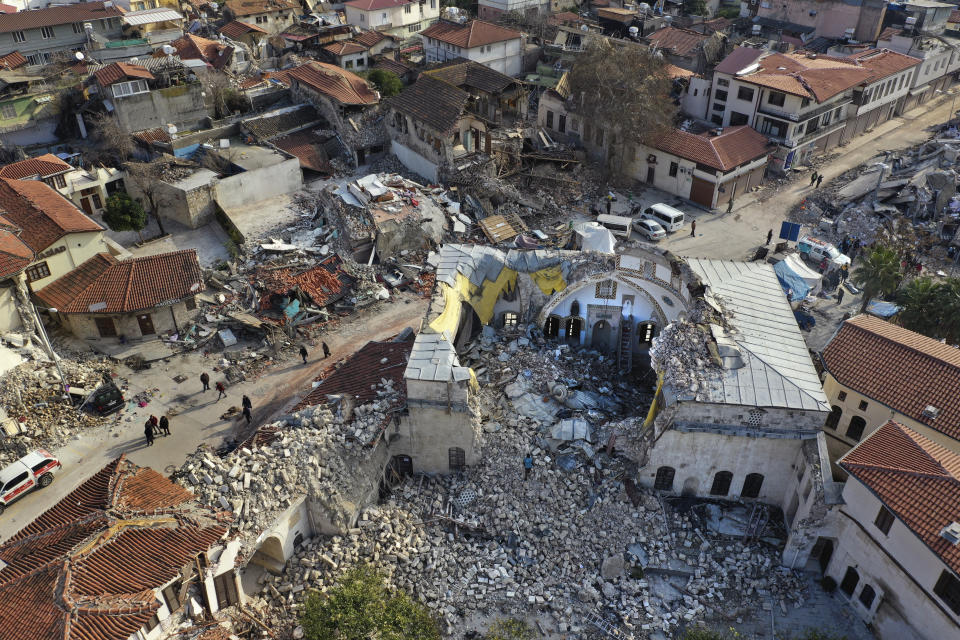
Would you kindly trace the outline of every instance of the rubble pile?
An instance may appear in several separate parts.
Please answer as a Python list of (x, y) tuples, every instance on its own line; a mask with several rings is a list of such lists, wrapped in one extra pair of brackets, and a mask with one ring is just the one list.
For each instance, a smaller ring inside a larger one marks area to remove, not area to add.
[[(654, 338), (650, 351), (650, 358), (654, 369), (662, 373), (664, 379), (671, 380), (674, 385), (688, 390), (690, 397), (696, 397), (705, 380), (706, 372), (719, 367), (719, 363), (707, 346), (711, 343), (709, 323), (718, 323), (726, 314), (714, 313), (703, 300), (698, 299), (686, 318), (670, 323)], [(717, 300), (713, 299), (714, 304), (720, 305)]]

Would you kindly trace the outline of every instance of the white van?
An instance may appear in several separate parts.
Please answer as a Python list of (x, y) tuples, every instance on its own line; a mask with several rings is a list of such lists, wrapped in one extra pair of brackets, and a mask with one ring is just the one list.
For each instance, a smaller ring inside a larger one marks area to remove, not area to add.
[(631, 228), (632, 218), (613, 215), (601, 214), (597, 216), (596, 221), (615, 235), (625, 237), (629, 237), (631, 232)]
[(685, 217), (683, 212), (666, 204), (658, 203), (644, 209), (641, 218), (652, 220), (656, 222), (660, 225), (668, 232), (674, 232), (682, 228), (685, 221)]

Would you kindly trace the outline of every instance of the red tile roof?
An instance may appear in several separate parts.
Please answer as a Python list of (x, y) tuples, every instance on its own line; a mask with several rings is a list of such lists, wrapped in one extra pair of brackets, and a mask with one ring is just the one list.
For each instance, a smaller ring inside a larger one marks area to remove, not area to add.
[(421, 32), (421, 36), (431, 38), (463, 48), (472, 48), (509, 40), (521, 38), (523, 33), (481, 20), (473, 20), (463, 25), (442, 21), (436, 23)]
[(943, 447), (905, 426), (890, 420), (839, 460), (840, 466), (862, 483), (935, 554), (955, 572), (960, 572), (960, 546), (955, 546), (940, 535), (943, 528), (954, 522), (960, 522), (960, 455)]
[(410, 4), (412, 0), (352, 0), (343, 4), (346, 6), (363, 11), (375, 11), (394, 7), (398, 7)]
[(300, 4), (294, 0), (227, 0), (226, 7), (234, 16), (241, 16), (256, 15), (266, 13), (281, 11), (295, 11), (299, 13), (302, 9)]
[(682, 78), (689, 78), (697, 75), (696, 73), (669, 63), (664, 64), (664, 68), (668, 76), (675, 79)]
[(886, 49), (870, 49), (854, 55), (850, 57), (859, 61), (862, 66), (870, 71), (871, 75), (867, 81), (872, 82), (885, 78), (920, 64), (923, 60)]
[(153, 80), (154, 76), (149, 70), (140, 65), (123, 62), (115, 62), (95, 72), (94, 75), (98, 83), (102, 86), (106, 87), (120, 81), (127, 80), (128, 78)]
[[(952, 438), (960, 440), (960, 350), (864, 313), (846, 321), (824, 350), (823, 359), (827, 370), (840, 383)], [(922, 412), (929, 404), (940, 410), (936, 418), (925, 417)]]
[(28, 60), (19, 51), (15, 51), (0, 57), (0, 67), (12, 70), (27, 64)]
[(340, 56), (361, 53), (367, 50), (368, 47), (357, 42), (345, 41), (341, 41), (326, 45), (322, 48), (335, 56)]
[(282, 150), (293, 155), (299, 159), (301, 167), (329, 175), (333, 174), (333, 168), (324, 147), (325, 140), (317, 135), (325, 131), (321, 126), (302, 130), (289, 134), (280, 136), (272, 139), (271, 143)]
[(392, 39), (391, 37), (381, 32), (374, 30), (369, 30), (361, 32), (354, 37), (353, 40), (368, 47), (372, 47), (385, 39)]
[(258, 26), (248, 23), (234, 20), (221, 27), (218, 31), (230, 38), (237, 39), (250, 32), (267, 34), (267, 32)]
[(758, 60), (759, 69), (751, 73), (738, 77), (739, 81), (763, 86), (787, 93), (813, 99), (822, 102), (844, 91), (867, 81), (871, 76), (871, 72), (853, 59), (814, 54), (797, 53), (785, 54), (775, 53)]
[(221, 42), (211, 40), (191, 34), (187, 34), (169, 44), (177, 50), (177, 54), (182, 60), (196, 59), (203, 60), (215, 68), (220, 69), (228, 65), (231, 60), (234, 48)]
[(52, 640), (72, 638), (82, 640), (124, 640), (141, 628), (161, 606), (154, 591), (179, 575), (183, 565), (221, 540), (226, 532), (229, 517), (188, 503), (192, 494), (151, 469), (136, 466), (121, 456), (99, 471), (3, 544), (0, 548), (0, 560), (6, 563), (0, 571), (0, 636), (5, 640)]
[(104, 2), (100, 1), (48, 7), (49, 8), (0, 15), (0, 33), (31, 29), (36, 29), (46, 26), (55, 26), (122, 16), (124, 11), (116, 6), (104, 8)]
[(36, 252), (42, 251), (61, 238), (70, 233), (80, 232), (101, 231), (102, 227), (85, 215), (82, 211), (47, 184), (36, 180), (12, 180), (0, 177), (0, 207), (5, 218), (22, 230), (20, 237), (23, 242)]
[(171, 140), (170, 134), (163, 128), (157, 128), (142, 130), (131, 134), (134, 138), (148, 144), (155, 142), (170, 142)]
[(957, 24), (955, 23), (960, 23), (960, 10), (953, 10), (948, 18), (947, 22)]
[(345, 105), (373, 105), (379, 101), (379, 95), (360, 77), (334, 65), (313, 61), (289, 70), (289, 77), (338, 102)]
[(15, 162), (0, 168), (0, 178), (17, 179), (32, 178), (36, 176), (44, 178), (70, 171), (75, 168), (52, 153)]
[(901, 35), (903, 31), (903, 28), (898, 26), (888, 26), (881, 31), (877, 39), (878, 41), (891, 40), (893, 37)]
[(374, 64), (374, 68), (386, 70), (391, 72), (401, 77), (413, 70), (412, 68), (401, 62), (387, 58), (382, 58)]
[(34, 252), (13, 232), (7, 229), (0, 229), (0, 280), (6, 279), (23, 271), (34, 259)]
[(297, 289), (303, 294), (307, 295), (314, 305), (321, 308), (333, 303), (342, 298), (354, 281), (341, 267), (342, 262), (338, 256), (334, 255), (323, 260), (315, 266), (306, 269), (295, 266), (280, 268), (258, 268), (251, 279), (251, 284), (255, 284), (264, 292), (261, 296), (260, 307), (264, 310), (270, 309), (277, 303), (288, 298), (291, 291)]
[(35, 293), (36, 297), (48, 306), (57, 308), (62, 313), (125, 313), (148, 309), (182, 300), (202, 291), (205, 287), (195, 250), (191, 249), (118, 261), (108, 254), (98, 254)]
[(695, 54), (696, 49), (711, 36), (687, 29), (669, 26), (646, 36), (647, 40), (655, 47), (681, 57), (688, 57)]
[(405, 384), (403, 376), (413, 345), (413, 340), (384, 342), (371, 341), (355, 353), (335, 364), (315, 388), (296, 405), (295, 410), (326, 403), (329, 395), (349, 394), (355, 397), (358, 405), (366, 404), (376, 399), (376, 388), (382, 379), (392, 380), (395, 389), (405, 396)]
[(767, 155), (769, 142), (767, 138), (748, 126), (739, 126), (725, 129), (721, 135), (695, 134), (679, 130), (672, 131), (652, 145), (656, 148), (671, 154), (723, 171), (727, 171), (748, 162)]

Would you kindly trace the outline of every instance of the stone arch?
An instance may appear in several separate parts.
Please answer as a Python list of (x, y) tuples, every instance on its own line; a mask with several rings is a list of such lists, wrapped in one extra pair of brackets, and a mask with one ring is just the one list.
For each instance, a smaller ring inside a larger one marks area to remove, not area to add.
[(682, 496), (695, 496), (698, 494), (699, 484), (699, 478), (692, 476), (684, 480), (683, 487), (681, 493)]
[(602, 352), (608, 352), (611, 347), (611, 343), (612, 327), (609, 321), (605, 320), (600, 320), (592, 327), (591, 347), (597, 349)]
[(262, 567), (272, 574), (277, 575), (281, 575), (285, 564), (285, 558), (283, 548), (283, 542), (277, 534), (272, 534), (265, 539), (251, 558), (251, 563)]

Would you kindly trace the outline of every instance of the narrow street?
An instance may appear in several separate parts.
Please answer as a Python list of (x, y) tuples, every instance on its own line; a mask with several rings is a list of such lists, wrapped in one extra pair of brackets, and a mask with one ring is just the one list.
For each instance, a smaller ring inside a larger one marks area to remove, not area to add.
[[(321, 337), (331, 349), (331, 357), (323, 360), (320, 340), (309, 348), (308, 365), (303, 365), (298, 356), (267, 369), (259, 378), (230, 387), (226, 398), (216, 402), (216, 391), (201, 393), (200, 373), (205, 370), (211, 372), (211, 386), (222, 377), (211, 370), (219, 361), (214, 354), (191, 353), (153, 364), (151, 368), (137, 373), (120, 371), (130, 382), (128, 398), (141, 391), (156, 389), (156, 395), (145, 407), (130, 410), (130, 402), (110, 423), (74, 440), (54, 452), (65, 465), (50, 488), (33, 492), (10, 506), (0, 519), (0, 541), (6, 540), (111, 460), (124, 453), (136, 463), (168, 474), (202, 443), (217, 447), (225, 437), (248, 432), (237, 418), (225, 420), (220, 417), (231, 405), (239, 406), (242, 395), (247, 394), (253, 402), (253, 426), (270, 422), (309, 390), (311, 381), (327, 366), (351, 354), (369, 341), (390, 338), (407, 327), (418, 328), (428, 301), (413, 294), (406, 293), (345, 319), (337, 329)], [(143, 425), (149, 415), (161, 416), (169, 412), (177, 413), (170, 420), (171, 437), (157, 437), (153, 446), (146, 446)], [(179, 374), (187, 375), (188, 379), (178, 385), (172, 378)]]

